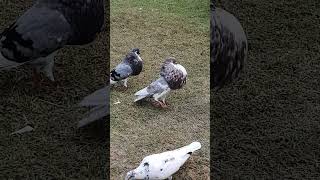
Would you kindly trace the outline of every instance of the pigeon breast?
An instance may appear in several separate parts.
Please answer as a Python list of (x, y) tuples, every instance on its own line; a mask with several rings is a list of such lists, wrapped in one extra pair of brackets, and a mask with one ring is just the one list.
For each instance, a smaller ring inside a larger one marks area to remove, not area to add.
[(174, 90), (182, 88), (186, 83), (186, 78), (187, 78), (183, 71), (182, 71), (178, 68), (171, 62), (165, 62), (162, 67), (161, 70), (160, 74), (163, 78), (164, 77), (170, 88), (170, 89)]
[(0, 40), (0, 46), (2, 55), (8, 59), (16, 62), (20, 63), (32, 60), (41, 57), (45, 57), (63, 46), (67, 41), (71, 33), (71, 28), (67, 21), (59, 12), (43, 7), (34, 6), (25, 13), (14, 23), (2, 33)]

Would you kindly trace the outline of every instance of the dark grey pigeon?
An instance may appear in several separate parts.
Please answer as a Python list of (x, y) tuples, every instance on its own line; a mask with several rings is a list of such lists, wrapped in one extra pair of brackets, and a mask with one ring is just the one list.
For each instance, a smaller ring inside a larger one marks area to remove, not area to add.
[(244, 31), (240, 23), (233, 15), (226, 11), (222, 9), (215, 7), (215, 0), (211, 0), (211, 38), (210, 42), (211, 58), (210, 69), (211, 67), (211, 88), (217, 90), (222, 88), (226, 84), (238, 78), (241, 71), (243, 70), (244, 64), (247, 58), (248, 42)]
[(109, 102), (110, 98), (109, 93), (110, 88), (111, 87), (107, 86), (103, 88), (102, 88), (87, 96), (80, 102), (80, 106), (86, 107), (90, 107), (92, 108), (85, 116), (82, 120), (78, 122), (78, 128), (84, 127), (85, 126), (93, 122), (109, 116), (110, 113), (109, 108)]
[(62, 48), (66, 45), (84, 45), (92, 42), (95, 38), (97, 33), (101, 31), (104, 23), (104, 0), (39, 0), (29, 9), (10, 26), (0, 34), (0, 71), (13, 68), (23, 64), (29, 64), (33, 66), (34, 70), (37, 75), (42, 71), (50, 80), (54, 81), (53, 71), (54, 61), (54, 57), (58, 49)]
[(129, 77), (132, 76), (136, 76), (140, 74), (143, 68), (143, 61), (140, 56), (140, 50), (137, 48), (135, 48), (131, 50), (122, 61), (120, 64), (119, 64), (111, 71), (110, 76), (110, 83), (111, 85), (120, 84), (124, 86), (125, 87), (127, 87), (127, 82)]

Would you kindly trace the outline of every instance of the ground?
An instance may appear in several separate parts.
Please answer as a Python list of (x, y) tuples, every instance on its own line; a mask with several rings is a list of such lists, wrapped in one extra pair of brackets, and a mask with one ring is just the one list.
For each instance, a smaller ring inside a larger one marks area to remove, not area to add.
[[(144, 70), (139, 76), (130, 78), (128, 84), (129, 88), (123, 92), (112, 89), (111, 96), (111, 180), (123, 179), (128, 171), (137, 167), (145, 156), (152, 154), (175, 149), (195, 141), (201, 142), (202, 149), (194, 153), (185, 166), (175, 175), (173, 179), (209, 179), (209, 93), (209, 8), (207, 0), (193, 1), (189, 0), (185, 2), (172, 0), (161, 1), (115, 0), (111, 4), (111, 67), (115, 67), (129, 50), (136, 47), (140, 48), (142, 57), (144, 61)], [(160, 66), (165, 58), (171, 56), (175, 57), (188, 71), (188, 79), (185, 87), (170, 94), (167, 99), (171, 106), (168, 110), (156, 109), (146, 102), (141, 105), (133, 103), (134, 93), (148, 85), (153, 80), (159, 77)]]
[[(32, 89), (32, 83), (31, 69), (24, 67), (7, 72), (0, 72), (0, 147), (0, 173), (1, 171), (0, 179), (75, 179), (84, 179), (88, 177), (95, 179), (102, 179), (106, 176), (107, 144), (104, 137), (92, 131), (101, 131), (92, 126), (82, 130), (76, 130), (77, 121), (81, 119), (82, 115), (86, 110), (78, 107), (77, 105), (83, 97), (104, 86), (109, 69), (108, 61), (107, 60), (109, 48), (107, 28), (101, 33), (93, 44), (83, 48), (73, 47), (68, 47), (58, 52), (54, 74), (59, 86), (57, 87), (46, 85), (38, 89)], [(0, 1), (0, 32), (33, 4), (31, 0), (24, 1), (12, 0), (10, 1)], [(30, 124), (35, 128), (33, 132), (28, 133), (18, 136), (10, 136), (9, 134), (27, 125)]]
[(284, 0), (274, 1), (247, 0), (243, 1), (221, 1), (218, 6), (223, 8), (236, 15), (242, 24), (248, 36), (249, 48), (249, 56), (245, 72), (239, 81), (216, 93), (211, 93), (211, 111), (212, 115), (211, 124), (212, 139), (211, 143), (212, 173), (214, 179), (318, 179), (320, 175), (319, 163), (320, 159), (320, 126), (319, 122), (320, 106), (320, 96), (319, 92), (320, 84), (320, 75), (319, 32), (320, 22), (319, 15), (320, 1), (313, 0), (309, 1), (296, 0), (288, 1)]

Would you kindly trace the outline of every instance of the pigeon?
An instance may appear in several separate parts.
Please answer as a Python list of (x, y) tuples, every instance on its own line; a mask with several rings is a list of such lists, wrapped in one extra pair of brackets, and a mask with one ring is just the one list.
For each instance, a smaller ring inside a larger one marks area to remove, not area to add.
[(168, 105), (165, 100), (170, 91), (173, 90), (181, 89), (186, 83), (187, 77), (187, 72), (185, 68), (181, 65), (177, 63), (176, 59), (172, 57), (170, 57), (166, 59), (161, 68), (160, 75), (160, 77), (145, 88), (135, 93), (136, 98), (135, 98), (134, 102), (137, 102), (142, 100), (148, 97), (152, 97), (154, 100), (154, 105), (159, 104), (161, 108), (165, 108), (169, 106)]
[(104, 0), (38, 0), (35, 4), (0, 34), (0, 71), (7, 70), (26, 64), (33, 66), (34, 81), (38, 81), (38, 76), (41, 72), (52, 81), (55, 81), (53, 74), (54, 58), (58, 50), (62, 48), (66, 45), (84, 45), (89, 44), (94, 41), (98, 33), (101, 32), (104, 24), (105, 9)]
[(150, 155), (144, 158), (140, 164), (137, 168), (127, 173), (125, 180), (147, 179), (154, 180), (172, 179), (172, 175), (177, 172), (180, 168), (186, 162), (193, 152), (201, 148), (201, 144), (198, 142), (193, 142), (193, 143), (178, 149), (157, 154)]
[(110, 76), (110, 83), (111, 85), (120, 84), (127, 88), (127, 82), (129, 77), (132, 76), (136, 76), (140, 74), (143, 68), (143, 61), (140, 56), (140, 51), (138, 48), (134, 48), (129, 52), (120, 64), (119, 64), (111, 71)]
[(244, 64), (247, 58), (248, 44), (246, 35), (240, 23), (233, 15), (226, 11), (222, 9), (215, 7), (215, 0), (211, 0), (211, 19), (210, 23), (211, 27), (210, 49), (211, 57), (210, 61), (211, 77), (211, 89), (218, 90), (227, 84), (238, 78), (240, 73), (244, 69)]
[(92, 107), (92, 108), (85, 116), (82, 120), (78, 122), (78, 126), (76, 127), (80, 128), (85, 126), (93, 122), (101, 119), (110, 115), (109, 102), (110, 98), (109, 93), (110, 86), (106, 86), (102, 88), (85, 97), (80, 103), (80, 106), (87, 107)]

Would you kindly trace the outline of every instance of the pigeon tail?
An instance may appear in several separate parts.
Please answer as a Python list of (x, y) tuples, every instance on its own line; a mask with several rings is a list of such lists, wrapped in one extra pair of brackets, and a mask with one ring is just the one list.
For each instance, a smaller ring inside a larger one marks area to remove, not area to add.
[(104, 117), (109, 116), (109, 99), (110, 101), (109, 92), (109, 86), (105, 86), (107, 87), (102, 88), (87, 96), (81, 101), (79, 105), (81, 106), (88, 107), (93, 107), (89, 112), (85, 114), (85, 116), (82, 120), (78, 122), (78, 128), (84, 127), (85, 126)]
[(109, 96), (109, 86), (105, 86), (107, 87), (102, 88), (87, 96), (80, 102), (80, 106), (90, 107), (102, 105), (107, 106), (108, 109), (109, 101), (110, 97)]
[(22, 64), (20, 63), (19, 63), (12, 61), (9, 60), (4, 57), (0, 51), (0, 71), (2, 70), (6, 70), (17, 67), (18, 66)]
[(109, 114), (109, 109), (105, 106), (98, 106), (94, 108), (86, 114), (86, 117), (82, 119), (82, 120), (78, 122), (77, 127), (80, 128), (81, 128), (87, 125), (104, 117), (106, 117), (107, 114)]
[(145, 98), (150, 95), (147, 90), (147, 87), (135, 93), (134, 95), (137, 96), (134, 101), (135, 102), (136, 102)]
[(177, 150), (182, 151), (185, 153), (183, 154), (188, 154), (190, 155), (195, 151), (200, 149), (201, 148), (201, 144), (198, 142), (194, 142), (190, 144), (179, 149)]

